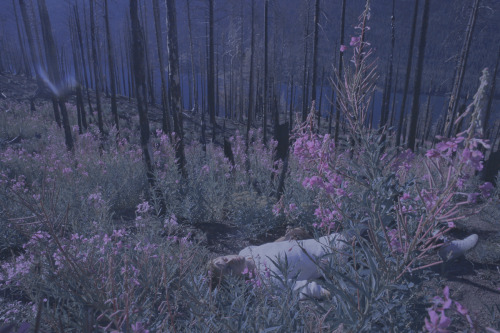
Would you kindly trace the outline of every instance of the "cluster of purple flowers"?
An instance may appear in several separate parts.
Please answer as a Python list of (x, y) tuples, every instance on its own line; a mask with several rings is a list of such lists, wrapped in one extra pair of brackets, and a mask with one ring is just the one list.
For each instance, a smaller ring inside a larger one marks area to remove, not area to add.
[(451, 310), (453, 303), (457, 312), (464, 317), (465, 317), (473, 333), (475, 331), (473, 323), (467, 309), (463, 305), (458, 302), (451, 299), (449, 295), (449, 287), (445, 286), (443, 290), (443, 294), (444, 298), (436, 295), (433, 299), (433, 306), (427, 309), (429, 318), (425, 318), (425, 328), (428, 332), (435, 333), (443, 333), (450, 332), (449, 328), (451, 324), (451, 319), (446, 315), (445, 310)]

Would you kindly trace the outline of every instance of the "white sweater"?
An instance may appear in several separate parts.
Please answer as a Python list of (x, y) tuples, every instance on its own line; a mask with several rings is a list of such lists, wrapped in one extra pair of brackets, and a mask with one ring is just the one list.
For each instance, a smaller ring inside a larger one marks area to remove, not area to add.
[[(321, 273), (318, 267), (311, 259), (315, 260), (320, 258), (326, 254), (339, 251), (346, 246), (345, 239), (341, 234), (333, 234), (316, 239), (283, 241), (282, 242), (268, 243), (258, 246), (249, 246), (240, 251), (239, 255), (254, 261), (257, 272), (261, 279), (270, 278), (274, 284), (280, 284), (279, 280), (272, 277), (276, 275), (283, 278), (281, 271), (274, 265), (273, 261), (277, 263), (285, 263), (285, 255), (288, 262), (288, 278), (289, 286), (296, 290), (300, 290), (302, 299), (306, 295), (317, 298), (330, 294), (316, 283), (308, 281), (321, 277)], [(296, 283), (292, 281), (296, 276)], [(340, 258), (345, 260), (345, 255)]]

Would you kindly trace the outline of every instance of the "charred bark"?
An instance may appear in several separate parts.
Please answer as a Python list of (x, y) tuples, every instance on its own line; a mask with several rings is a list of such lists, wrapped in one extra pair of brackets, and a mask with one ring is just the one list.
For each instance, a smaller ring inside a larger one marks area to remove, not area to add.
[(90, 6), (90, 14), (91, 36), (91, 43), (94, 74), (96, 101), (98, 121), (98, 127), (102, 136), (104, 133), (104, 129), (102, 109), (101, 102), (101, 96), (100, 75), (98, 59), (99, 59), (97, 51), (96, 38), (96, 29), (94, 11), (94, 0), (89, 0)]
[[(345, 22), (346, 4), (346, 0), (342, 0), (341, 26), (340, 29), (340, 42), (341, 48), (345, 43)], [(336, 105), (336, 120), (335, 125), (334, 142), (337, 147), (339, 143), (340, 119), (340, 107), (338, 103)], [(339, 53), (338, 74), (338, 78), (343, 77), (343, 52), (341, 49)]]
[(405, 116), (405, 110), (411, 72), (412, 67), (413, 51), (416, 29), (418, 12), (419, 0), (415, 0), (415, 4), (413, 14), (411, 34), (410, 39), (410, 43), (408, 52), (408, 56), (405, 79), (402, 102), (399, 117), (399, 121), (397, 129), (396, 138), (396, 146), (399, 146), (401, 142), (401, 137), (403, 129), (403, 123)]
[[(42, 26), (42, 31), (49, 71), (52, 81), (57, 85), (61, 86), (62, 83), (57, 62), (58, 57), (55, 42), (52, 33), (52, 29), (46, 5), (45, 0), (38, 0), (39, 13)], [(59, 96), (54, 95), (55, 104), (59, 106), (62, 118), (62, 125), (64, 130), (66, 147), (70, 151), (72, 151), (74, 145), (67, 111), (63, 94)], [(54, 112), (58, 115), (58, 110), (54, 106)]]
[(449, 137), (452, 133), (454, 120), (456, 113), (459, 100), (468, 58), (472, 37), (476, 23), (478, 8), (479, 10), (480, 0), (474, 0), (474, 2), (465, 34), (464, 43), (462, 47), (460, 57), (458, 63), (452, 91), (449, 102), (446, 115), (445, 127), (442, 135)]
[[(210, 121), (212, 126), (212, 141), (215, 141), (216, 131), (215, 108), (215, 67), (214, 33), (214, 0), (209, 0), (208, 3), (209, 8), (208, 27), (209, 32), (208, 51), (208, 76), (207, 93), (208, 109), (210, 117)], [(172, 6), (174, 6), (174, 2), (169, 0), (166, 2), (172, 2)]]
[[(319, 26), (320, 4), (320, 0), (315, 0), (314, 28), (312, 58), (312, 86), (311, 99), (316, 101), (317, 97), (317, 84), (318, 68), (317, 70), (318, 64), (318, 52), (319, 30)], [(320, 111), (318, 108), (318, 130), (319, 132), (320, 118)], [(314, 105), (318, 105), (317, 103)]]
[(87, 74), (87, 67), (85, 57), (85, 51), (84, 47), (82, 34), (80, 21), (77, 4), (74, 8), (74, 13), (76, 29), (80, 49), (81, 59), (83, 66), (83, 75), (85, 82), (86, 91), (90, 114), (92, 114), (93, 110), (91, 102), (90, 91), (90, 83)]
[(255, 36), (255, 0), (252, 0), (251, 5), (251, 42), (250, 51), (251, 53), (250, 58), (249, 79), (248, 112), (247, 116), (246, 139), (246, 148), (248, 151), (249, 141), (249, 134), (252, 121), (253, 113), (253, 108), (254, 104), (253, 100), (254, 90), (253, 76), (254, 66), (254, 58)]
[(415, 79), (414, 84), (413, 100), (412, 107), (411, 118), (409, 126), (408, 144), (408, 148), (414, 151), (415, 149), (416, 136), (416, 132), (418, 121), (419, 111), (420, 105), (419, 101), (420, 99), (421, 83), (423, 72), (423, 68), (425, 53), (427, 32), (428, 28), (429, 15), (430, 5), (430, 0), (424, 0), (424, 6), (422, 20), (422, 24), (421, 28), (419, 46)]
[(265, 0), (264, 11), (264, 68), (263, 101), (263, 141), (266, 146), (267, 143), (267, 127), (268, 101), (268, 0)]
[(117, 131), (119, 131), (119, 122), (117, 106), (116, 87), (116, 79), (114, 59), (113, 48), (110, 29), (109, 21), (108, 4), (108, 0), (104, 0), (105, 14), (105, 18), (106, 34), (108, 54), (108, 61), (109, 73), (110, 77), (109, 77), (111, 93), (111, 110), (114, 120)]
[(160, 9), (159, 4), (159, 0), (153, 0), (153, 11), (155, 28), (158, 56), (160, 66), (161, 88), (162, 112), (162, 128), (165, 133), (171, 133), (171, 129), (170, 118), (168, 107), (168, 103), (167, 84), (165, 76), (165, 68), (163, 56), (163, 45), (161, 35)]
[(140, 140), (147, 171), (147, 175), (148, 181), (151, 187), (155, 186), (153, 153), (150, 141), (150, 131), (148, 115), (145, 73), (144, 44), (142, 29), (139, 19), (137, 0), (130, 0), (130, 17), (132, 38), (131, 49), (133, 69), (136, 85), (136, 97), (139, 116), (141, 138)]
[(169, 66), (169, 86), (171, 93), (171, 107), (174, 123), (174, 130), (176, 133), (177, 138), (176, 147), (176, 157), (179, 170), (184, 178), (187, 178), (186, 159), (184, 149), (184, 143), (182, 127), (182, 112), (181, 99), (180, 76), (179, 64), (176, 17), (175, 0), (165, 0), (167, 9), (167, 26)]

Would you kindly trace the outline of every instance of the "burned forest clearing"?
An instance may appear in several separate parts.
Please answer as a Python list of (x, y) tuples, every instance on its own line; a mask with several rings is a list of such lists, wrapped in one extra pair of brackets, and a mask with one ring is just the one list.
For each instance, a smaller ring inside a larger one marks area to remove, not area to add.
[(499, 2), (492, 0), (458, 0), (454, 3), (426, 0), (377, 1), (315, 0), (67, 0), (11, 0), (0, 3), (0, 333), (56, 332), (500, 332), (500, 94), (497, 81), (500, 64)]

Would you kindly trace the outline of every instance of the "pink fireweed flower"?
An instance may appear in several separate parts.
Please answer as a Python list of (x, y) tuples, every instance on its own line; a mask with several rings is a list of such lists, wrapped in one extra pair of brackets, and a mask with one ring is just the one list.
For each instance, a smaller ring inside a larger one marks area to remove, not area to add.
[(485, 198), (489, 198), (491, 196), (491, 192), (492, 192), (494, 188), (491, 182), (486, 182), (485, 183), (479, 186), (481, 193)]
[(466, 147), (462, 153), (463, 162), (473, 167), (475, 170), (480, 171), (483, 169), (482, 159), (484, 157), (481, 151), (477, 150), (471, 150), (467, 148)]
[(458, 144), (459, 144), (465, 139), (462, 137), (455, 137), (457, 138), (453, 138), (446, 141), (441, 142), (436, 145), (436, 149), (441, 152), (443, 152), (446, 156), (450, 156), (452, 152), (456, 152), (458, 148)]
[(108, 236), (108, 234), (106, 234), (103, 236), (103, 240), (104, 244), (106, 244), (110, 242), (111, 242), (111, 237)]
[(66, 168), (63, 168), (62, 173), (66, 175), (69, 174), (70, 174), (74, 171), (70, 168), (68, 167), (64, 167)]
[(436, 158), (441, 156), (441, 154), (438, 150), (434, 149), (431, 149), (427, 151), (425, 155), (430, 158)]
[(281, 209), (281, 202), (279, 202), (274, 205), (273, 204), (272, 212), (274, 216), (279, 216)]
[(428, 332), (435, 333), (442, 333), (451, 332), (447, 329), (451, 323), (451, 320), (442, 312), (438, 314), (436, 311), (432, 310), (428, 310), (429, 318), (425, 318), (425, 327)]
[(397, 253), (404, 253), (403, 247), (402, 247), (401, 243), (398, 238), (398, 230), (396, 229), (392, 229), (386, 232), (389, 238), (391, 248), (393, 249), (391, 250)]
[(361, 41), (361, 38), (359, 37), (351, 37), (350, 46), (355, 47), (359, 46)]
[(476, 203), (477, 201), (478, 196), (479, 198), (480, 193), (470, 193), (468, 194), (467, 195), (467, 202), (470, 203)]
[(343, 45), (341, 45), (340, 48), (340, 52), (345, 52), (347, 50), (347, 46)]
[(455, 303), (457, 310), (460, 314), (464, 315), (464, 316), (468, 314), (468, 310), (458, 302), (456, 300)]
[(457, 312), (459, 313), (466, 318), (469, 324), (470, 328), (473, 328), (474, 326), (473, 322), (469, 314), (468, 313), (468, 309), (466, 308), (458, 302), (456, 301), (454, 301), (456, 308)]
[(177, 226), (178, 224), (175, 214), (172, 214), (170, 217), (170, 218), (165, 219), (164, 224), (165, 227), (172, 226)]
[(443, 293), (444, 299), (436, 295), (433, 299), (434, 303), (437, 308), (438, 311), (443, 311), (450, 308), (452, 304), (452, 300), (449, 296), (449, 287), (445, 286), (443, 290)]
[(148, 202), (146, 201), (142, 203), (141, 203), (138, 205), (137, 206), (136, 213), (140, 214), (148, 212), (151, 208)]
[(104, 200), (102, 198), (102, 194), (100, 192), (96, 192), (89, 195), (88, 200), (90, 202), (94, 204), (95, 204), (99, 205), (104, 203)]

